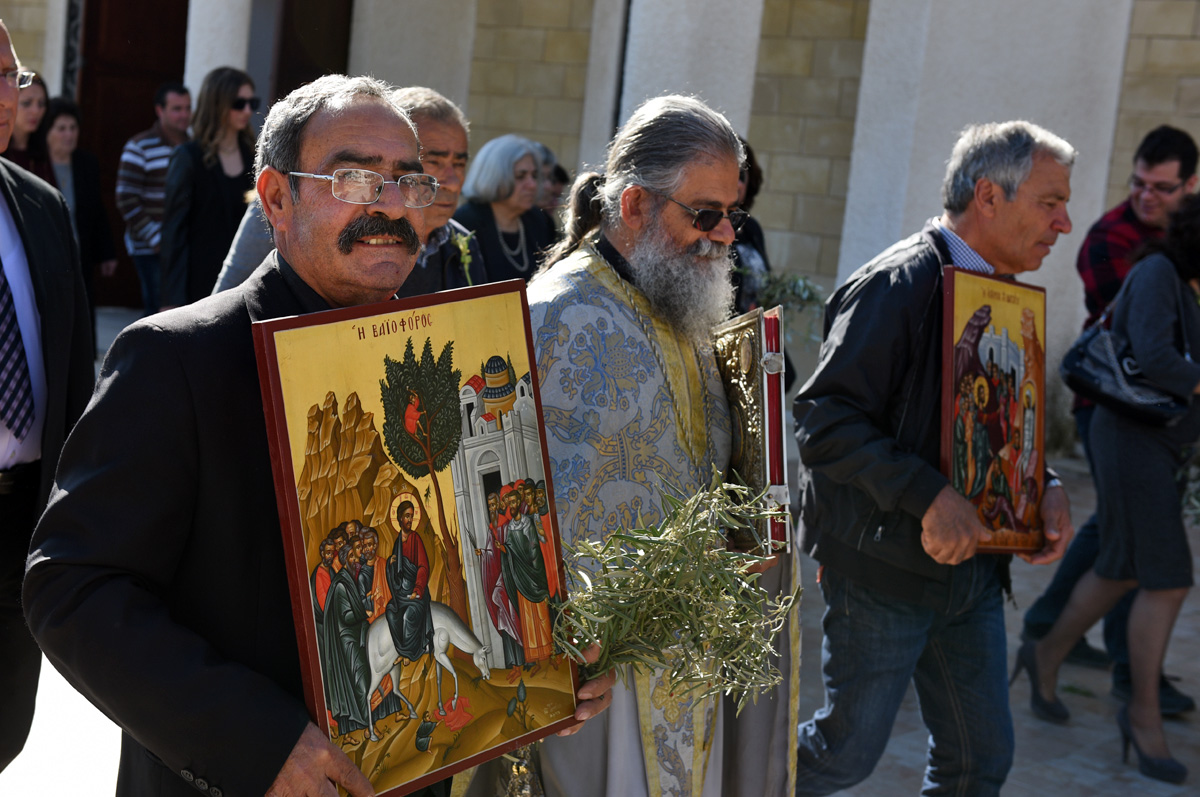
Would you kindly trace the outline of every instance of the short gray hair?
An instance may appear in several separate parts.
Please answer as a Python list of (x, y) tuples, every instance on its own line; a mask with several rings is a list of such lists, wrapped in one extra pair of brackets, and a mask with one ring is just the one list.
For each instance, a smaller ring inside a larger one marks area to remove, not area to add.
[(462, 127), (464, 131), (469, 133), (469, 121), (458, 105), (434, 89), (420, 86), (413, 86), (395, 89), (391, 96), (392, 101), (404, 109), (411, 119), (416, 123), (423, 119), (445, 124), (456, 124)]
[[(269, 166), (285, 174), (298, 169), (303, 132), (313, 116), (319, 112), (337, 114), (354, 99), (361, 96), (378, 97), (392, 104), (416, 137), (416, 130), (407, 114), (391, 100), (392, 87), (388, 84), (371, 77), (334, 74), (324, 76), (295, 90), (272, 105), (257, 142), (255, 164), (255, 179)], [(288, 178), (293, 198), (299, 199), (298, 185), (294, 178)]]
[(973, 198), (976, 184), (980, 178), (986, 178), (1000, 186), (1007, 200), (1012, 202), (1021, 184), (1029, 177), (1035, 155), (1045, 154), (1069, 169), (1073, 166), (1077, 153), (1069, 143), (1055, 134), (1033, 123), (1019, 120), (1006, 122), (970, 125), (964, 129), (951, 154), (942, 188), (943, 209), (955, 215), (964, 212)]
[(471, 162), (462, 190), (463, 197), (468, 201), (487, 203), (503, 200), (511, 195), (515, 189), (514, 170), (516, 163), (526, 156), (532, 156), (536, 166), (539, 162), (539, 155), (532, 141), (516, 134), (506, 134), (486, 142)]

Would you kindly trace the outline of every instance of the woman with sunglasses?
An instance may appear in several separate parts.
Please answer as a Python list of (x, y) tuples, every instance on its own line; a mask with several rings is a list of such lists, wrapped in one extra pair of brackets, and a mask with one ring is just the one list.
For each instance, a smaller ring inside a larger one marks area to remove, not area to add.
[(231, 67), (219, 67), (208, 74), (202, 83), (193, 117), (193, 140), (174, 149), (166, 178), (161, 254), (162, 272), (162, 304), (164, 308), (186, 304), (209, 295), (246, 208), (246, 195), (254, 188), (253, 171), (254, 135), (249, 122), (260, 104), (250, 75)]
[(44, 147), (44, 141), (36, 134), (46, 112), (49, 95), (44, 81), (40, 75), (34, 73), (29, 84), (20, 89), (17, 109), (9, 146), (2, 156), (56, 186), (52, 167)]
[(540, 182), (537, 150), (533, 142), (512, 133), (488, 141), (473, 159), (463, 185), (462, 195), (468, 201), (456, 211), (453, 218), (475, 234), (483, 254), (484, 263), (491, 282), (518, 278), (528, 281), (535, 271), (542, 252), (555, 243), (557, 234), (551, 217), (535, 205)]

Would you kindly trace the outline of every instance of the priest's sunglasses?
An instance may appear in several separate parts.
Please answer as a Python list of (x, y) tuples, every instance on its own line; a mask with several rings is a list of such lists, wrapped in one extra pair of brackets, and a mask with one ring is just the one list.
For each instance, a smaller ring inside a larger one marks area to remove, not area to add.
[(411, 208), (423, 208), (433, 204), (440, 183), (433, 176), (419, 173), (408, 174), (391, 181), (385, 179), (383, 175), (373, 171), (355, 168), (336, 169), (331, 175), (294, 172), (288, 172), (289, 176), (317, 179), (330, 182), (333, 196), (342, 201), (353, 204), (368, 205), (378, 202), (386, 185), (395, 184), (400, 192), (404, 205)]
[(693, 228), (703, 232), (709, 232), (716, 228), (724, 218), (728, 218), (735, 232), (739, 232), (749, 215), (747, 211), (739, 209), (732, 210), (727, 213), (716, 209), (695, 209), (666, 194), (660, 193), (660, 195), (679, 206), (691, 214), (693, 218)]

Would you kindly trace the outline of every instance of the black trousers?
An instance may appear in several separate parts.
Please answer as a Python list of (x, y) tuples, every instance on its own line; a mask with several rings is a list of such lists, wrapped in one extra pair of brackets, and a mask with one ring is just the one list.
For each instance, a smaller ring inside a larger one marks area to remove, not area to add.
[(0, 694), (4, 695), (3, 720), (0, 724), (0, 771), (4, 770), (23, 748), (32, 723), (41, 662), (41, 653), (26, 625), (21, 607), (21, 588), (26, 558), (36, 520), (37, 478), (32, 478), (33, 483), (12, 493), (0, 495), (0, 571)]

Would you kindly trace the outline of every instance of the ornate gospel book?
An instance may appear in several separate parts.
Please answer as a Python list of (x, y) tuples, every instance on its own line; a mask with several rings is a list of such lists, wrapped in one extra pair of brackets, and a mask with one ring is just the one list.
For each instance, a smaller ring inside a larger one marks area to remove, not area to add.
[[(729, 404), (732, 427), (731, 470), (748, 486), (758, 493), (765, 491), (773, 505), (787, 509), (790, 503), (785, 454), (784, 391), (783, 321), (781, 307), (768, 310), (758, 308), (714, 328), (714, 350)], [(790, 524), (786, 518), (759, 521), (758, 537), (777, 543), (776, 550), (790, 550)], [(756, 545), (752, 535), (734, 532), (730, 540), (741, 549)]]
[(552, 642), (551, 625), (565, 594), (558, 532), (541, 415), (524, 283), (512, 281), (411, 299), (256, 323), (254, 332), (307, 706), (315, 722), (365, 773), (380, 795), (402, 795), (549, 734), (573, 722), (577, 668)]
[(993, 532), (992, 542), (978, 546), (985, 553), (1040, 551), (1044, 542), (1039, 508), (1044, 488), (1045, 452), (1045, 352), (1041, 341), (1045, 339), (1045, 289), (949, 267), (945, 269), (943, 327), (941, 466), (954, 488), (976, 507), (980, 522)]

